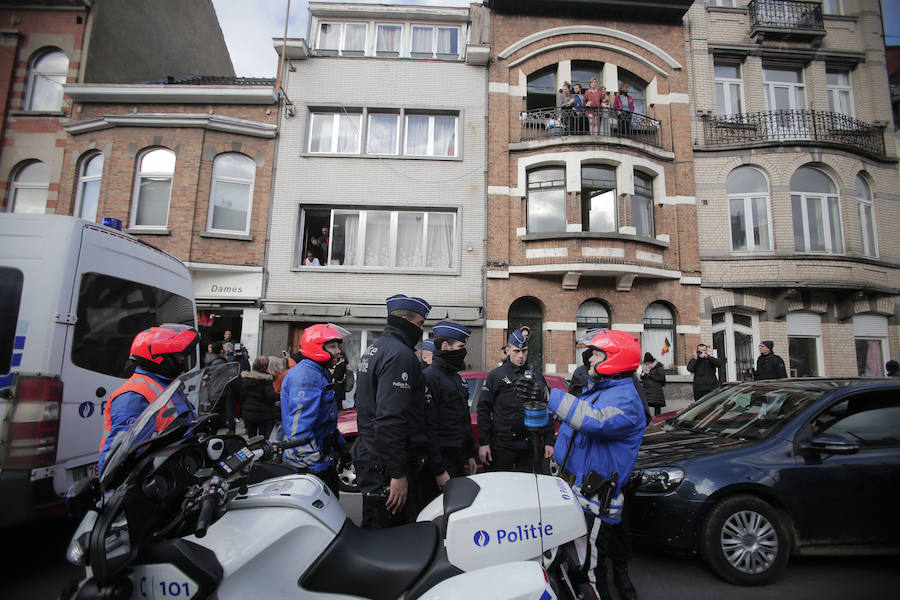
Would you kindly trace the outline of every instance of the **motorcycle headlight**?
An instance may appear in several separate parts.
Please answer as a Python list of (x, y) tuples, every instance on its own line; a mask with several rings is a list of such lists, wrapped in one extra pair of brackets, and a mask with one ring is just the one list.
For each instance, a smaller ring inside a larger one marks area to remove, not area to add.
[(86, 513), (78, 527), (74, 533), (67, 549), (66, 556), (67, 560), (72, 564), (76, 566), (84, 566), (87, 564), (88, 546), (90, 533), (96, 523), (99, 514), (95, 510), (91, 510)]
[(684, 470), (678, 467), (658, 467), (654, 468), (643, 469), (640, 474), (640, 482), (637, 488), (638, 491), (649, 492), (667, 492), (675, 489), (684, 479), (685, 474)]

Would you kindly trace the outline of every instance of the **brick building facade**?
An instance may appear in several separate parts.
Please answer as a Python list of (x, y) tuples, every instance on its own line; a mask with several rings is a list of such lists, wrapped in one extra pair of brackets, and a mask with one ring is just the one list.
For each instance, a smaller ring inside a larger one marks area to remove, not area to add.
[(216, 341), (227, 328), (255, 354), (258, 347), (259, 321), (279, 104), (272, 79), (188, 78), (181, 81), (141, 85), (107, 85), (73, 84), (64, 88), (73, 101), (73, 118), (63, 126), (68, 135), (63, 155), (58, 201), (55, 212), (95, 220), (110, 216), (121, 221), (124, 230), (170, 253), (186, 263), (192, 272), (201, 333), (206, 341)]
[[(509, 331), (526, 324), (532, 331), (530, 363), (544, 372), (568, 377), (581, 361), (576, 342), (587, 326), (598, 324), (628, 331), (671, 372), (671, 381), (683, 380), (689, 352), (699, 340), (699, 275), (694, 178), (684, 34), (681, 20), (690, 2), (655, 3), (555, 2), (550, 12), (545, 2), (485, 2), (492, 11), (489, 80), (487, 305), (486, 336), (488, 363), (496, 363)], [(610, 109), (558, 110), (557, 94), (565, 81), (588, 87), (592, 77), (609, 90)], [(612, 108), (620, 83), (628, 83), (634, 104), (633, 113)]]
[(746, 379), (762, 340), (773, 340), (792, 376), (876, 376), (884, 373), (884, 361), (900, 356), (900, 332), (898, 328), (900, 273), (897, 149), (894, 139), (879, 0), (841, 0), (818, 3), (768, 0), (695, 2), (687, 15), (694, 156), (702, 285), (700, 292), (702, 337), (727, 364), (727, 379)]

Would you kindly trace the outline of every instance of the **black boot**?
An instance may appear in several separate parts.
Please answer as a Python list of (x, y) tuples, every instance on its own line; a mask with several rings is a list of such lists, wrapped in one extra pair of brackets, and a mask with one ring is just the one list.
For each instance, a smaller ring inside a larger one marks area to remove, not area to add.
[(637, 595), (636, 590), (629, 576), (628, 572), (627, 563), (614, 563), (613, 568), (613, 582), (619, 593), (620, 600), (637, 600)]
[(594, 587), (597, 594), (598, 600), (614, 600), (610, 590), (608, 577), (606, 569), (602, 567), (598, 567), (593, 571), (595, 578)]

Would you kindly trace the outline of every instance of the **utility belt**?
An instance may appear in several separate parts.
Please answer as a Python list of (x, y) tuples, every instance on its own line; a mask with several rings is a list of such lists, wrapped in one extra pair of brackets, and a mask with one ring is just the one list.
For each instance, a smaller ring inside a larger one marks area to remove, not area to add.
[(528, 433), (522, 429), (518, 431), (514, 431), (498, 432), (500, 431), (494, 433), (495, 440), (508, 442), (513, 441), (523, 441), (528, 439)]
[(566, 471), (560, 472), (560, 477), (582, 496), (589, 500), (595, 499), (599, 506), (601, 512), (607, 512), (613, 499), (620, 493), (618, 482), (618, 473), (614, 472), (609, 480), (591, 469), (582, 479), (580, 488), (575, 488), (576, 475)]

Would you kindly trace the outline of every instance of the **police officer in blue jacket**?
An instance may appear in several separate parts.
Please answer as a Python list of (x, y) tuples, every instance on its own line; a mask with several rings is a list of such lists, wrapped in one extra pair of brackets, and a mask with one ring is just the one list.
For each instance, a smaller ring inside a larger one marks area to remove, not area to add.
[(325, 482), (335, 494), (339, 495), (339, 481), (336, 467), (337, 461), (346, 443), (337, 428), (338, 406), (335, 397), (335, 386), (344, 384), (346, 365), (340, 343), (350, 335), (345, 329), (332, 324), (316, 324), (305, 329), (301, 338), (300, 349), (301, 360), (289, 370), (283, 381), (281, 389), (281, 405), (282, 425), (286, 438), (291, 441), (304, 438), (309, 439), (307, 444), (285, 450), (282, 462), (302, 472), (314, 474)]
[(418, 478), (433, 476), (440, 489), (449, 478), (439, 450), (426, 418), (426, 389), (424, 373), (414, 350), (422, 337), (424, 321), (431, 307), (422, 299), (398, 294), (387, 299), (388, 321), (382, 336), (366, 349), (358, 364), (356, 403), (359, 435), (352, 451), (359, 487), (363, 493), (362, 527), (372, 529), (391, 527), (413, 521), (418, 508)]
[[(485, 379), (477, 408), (477, 417), (479, 441), (479, 455), (483, 463), (498, 471), (512, 471), (531, 472), (539, 465), (534, 465), (534, 452), (524, 425), (524, 415), (523, 404), (527, 401), (517, 393), (515, 386), (528, 368), (528, 340), (518, 328), (508, 336), (508, 355), (501, 365), (490, 372)], [(544, 458), (549, 460), (553, 455), (554, 426), (550, 422), (543, 432)], [(547, 390), (547, 384), (540, 372), (534, 372), (535, 389)]]
[[(644, 408), (633, 381), (633, 375), (640, 362), (641, 352), (639, 342), (627, 332), (605, 329), (588, 333), (583, 344), (592, 351), (588, 359), (589, 381), (579, 398), (558, 390), (551, 391), (548, 408), (551, 414), (564, 421), (559, 430), (555, 452), (566, 479), (573, 485), (573, 490), (585, 513), (595, 546), (591, 553), (589, 575), (601, 599), (611, 598), (605, 564), (608, 553), (613, 563), (613, 579), (622, 599), (635, 599), (636, 592), (626, 570), (631, 548), (616, 548), (614, 552), (609, 552), (611, 526), (619, 522), (624, 503), (623, 487), (628, 483), (641, 443), (646, 422)], [(519, 393), (537, 399), (541, 392), (523, 389)]]
[[(471, 426), (468, 387), (459, 372), (465, 368), (466, 346), (471, 330), (452, 321), (441, 321), (433, 327), (435, 349), (432, 364), (424, 370), (427, 386), (427, 393), (430, 397), (427, 416), (431, 427), (435, 434), (446, 469), (450, 477), (458, 477), (475, 472), (477, 451)], [(439, 491), (431, 478), (423, 478), (421, 503), (426, 503), (438, 495)]]

